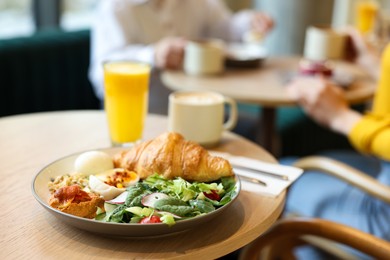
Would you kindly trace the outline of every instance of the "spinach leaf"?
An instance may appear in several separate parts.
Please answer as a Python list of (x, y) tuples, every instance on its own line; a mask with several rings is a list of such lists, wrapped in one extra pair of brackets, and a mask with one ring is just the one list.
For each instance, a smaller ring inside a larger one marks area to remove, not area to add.
[(158, 210), (165, 211), (172, 213), (176, 215), (184, 217), (185, 216), (190, 216), (192, 212), (193, 214), (195, 211), (191, 206), (187, 206), (169, 205), (162, 205), (158, 207), (156, 207)]
[(234, 177), (222, 177), (221, 180), (221, 182), (223, 186), (225, 191), (228, 192), (235, 189), (235, 186), (236, 182)]
[(137, 202), (135, 201), (134, 201), (137, 197), (143, 194), (147, 191), (147, 187), (144, 186), (146, 185), (143, 185), (139, 183), (139, 184), (136, 185), (129, 188), (127, 188), (128, 194), (125, 203), (125, 205), (129, 207), (133, 202), (133, 200), (135, 204)]
[(123, 205), (121, 205), (115, 209), (111, 214), (107, 216), (107, 222), (111, 222), (120, 223), (124, 222), (123, 219), (124, 214), (128, 213), (125, 210), (126, 207)]
[(219, 206), (221, 206), (225, 205), (230, 202), (235, 195), (236, 195), (236, 191), (235, 190), (231, 190), (225, 194), (221, 199), (219, 202)]
[(166, 198), (158, 200), (157, 200), (154, 205), (156, 208), (158, 204), (160, 206), (164, 205), (168, 205), (183, 206), (188, 206), (188, 204), (180, 199), (169, 197), (171, 198)]
[(236, 182), (234, 178), (235, 177), (222, 177), (221, 180), (221, 182), (224, 188), (225, 192), (219, 202), (218, 206), (220, 207), (229, 203), (232, 199), (237, 193), (236, 188)]
[(215, 210), (215, 207), (210, 202), (203, 200), (192, 200), (189, 202), (191, 206), (197, 209), (202, 213), (207, 213)]
[(182, 216), (187, 216), (195, 211), (195, 209), (182, 200), (174, 198), (168, 198), (166, 199), (162, 199), (155, 202), (154, 207), (158, 210), (170, 212), (177, 215)]
[(106, 214), (105, 219), (106, 222), (124, 223), (128, 223), (133, 215), (129, 212), (125, 210), (127, 207), (134, 206), (140, 206), (141, 204), (141, 200), (145, 193), (151, 192), (147, 190), (146, 186), (141, 184), (138, 184), (132, 187), (128, 188), (127, 187), (128, 194), (124, 204), (120, 205), (109, 214)]

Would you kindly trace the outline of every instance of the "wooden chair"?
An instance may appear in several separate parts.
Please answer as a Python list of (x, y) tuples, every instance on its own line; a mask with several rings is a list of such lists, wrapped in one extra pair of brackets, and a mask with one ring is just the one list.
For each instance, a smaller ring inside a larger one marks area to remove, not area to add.
[[(240, 255), (240, 260), (265, 259), (296, 259), (293, 253), (293, 249), (297, 246), (309, 243), (322, 249), (332, 254), (341, 259), (356, 259), (338, 246), (341, 244), (349, 246), (376, 259), (390, 259), (390, 242), (385, 241), (365, 232), (337, 223), (317, 218), (288, 217), (280, 220), (268, 231), (243, 249)], [(390, 203), (390, 187), (380, 183), (375, 179), (354, 168), (335, 160), (320, 156), (309, 156), (296, 161), (295, 166), (307, 170), (314, 170), (321, 171), (339, 178), (384, 201)]]

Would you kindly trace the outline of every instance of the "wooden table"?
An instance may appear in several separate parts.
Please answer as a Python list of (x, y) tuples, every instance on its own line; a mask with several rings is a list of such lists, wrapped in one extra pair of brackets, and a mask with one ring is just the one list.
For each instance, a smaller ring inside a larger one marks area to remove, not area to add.
[[(214, 259), (227, 254), (249, 243), (269, 228), (279, 216), (284, 206), (285, 192), (276, 198), (267, 197), (245, 191), (245, 185), (236, 202), (224, 212), (223, 216), (195, 229), (182, 234), (156, 238), (132, 239), (124, 239), (104, 237), (74, 228), (63, 223), (45, 210), (33, 197), (31, 187), (33, 177), (46, 165), (60, 158), (77, 152), (110, 147), (104, 111), (68, 111), (30, 114), (0, 118), (0, 169), (2, 194), (0, 198), (2, 209), (1, 217), (2, 227), (0, 259), (142, 259)], [(276, 162), (274, 158), (259, 146), (232, 133), (224, 133), (222, 143), (215, 150), (228, 152), (260, 159), (270, 162)], [(150, 139), (165, 131), (167, 123), (165, 116), (149, 115), (146, 125), (145, 139)]]
[[(258, 132), (258, 141), (262, 146), (275, 155), (277, 148), (274, 143), (275, 135), (276, 108), (282, 106), (293, 106), (297, 103), (285, 93), (285, 84), (297, 73), (299, 64), (301, 57), (273, 57), (266, 60), (262, 67), (251, 69), (227, 69), (222, 75), (205, 77), (188, 76), (181, 71), (165, 71), (162, 75), (162, 79), (165, 85), (174, 90), (207, 90), (216, 91), (231, 97), (240, 102), (244, 103), (262, 105), (262, 113), (259, 119), (261, 128)], [(376, 88), (375, 80), (370, 77), (365, 71), (353, 64), (339, 61), (340, 62), (333, 62), (336, 71), (343, 73), (350, 73), (355, 76), (355, 81), (346, 89), (345, 94), (348, 101), (352, 104), (364, 102), (372, 98)]]

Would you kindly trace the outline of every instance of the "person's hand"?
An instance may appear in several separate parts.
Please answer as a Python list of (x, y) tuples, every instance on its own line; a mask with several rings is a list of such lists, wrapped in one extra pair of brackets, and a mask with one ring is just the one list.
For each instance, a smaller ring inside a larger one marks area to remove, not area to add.
[(244, 33), (243, 40), (243, 41), (248, 42), (254, 42), (254, 43), (262, 41), (266, 34), (270, 32), (273, 29), (274, 25), (274, 20), (268, 15), (264, 13), (260, 12), (253, 12), (252, 15), (250, 22), (250, 29), (248, 32)]
[(345, 97), (342, 89), (324, 78), (320, 77), (298, 77), (291, 82), (287, 87), (287, 93), (299, 103), (307, 114), (320, 124), (325, 126), (337, 132), (348, 134), (356, 122), (361, 118), (360, 114), (350, 109)]
[(155, 48), (155, 63), (156, 67), (163, 69), (180, 69), (182, 66), (184, 55), (184, 49), (186, 44), (186, 40), (182, 38), (178, 37), (169, 37), (163, 39), (156, 43)]
[(346, 50), (346, 56), (347, 60), (354, 62), (361, 66), (369, 72), (376, 80), (379, 76), (379, 72), (381, 51), (379, 47), (374, 45), (373, 43), (369, 41), (365, 38), (363, 36), (356, 28), (352, 27), (346, 27), (341, 30), (348, 35)]
[(271, 31), (272, 30), (274, 26), (274, 22), (273, 18), (265, 13), (261, 12), (254, 12), (251, 19), (251, 29), (254, 33), (258, 33), (259, 34), (264, 35)]

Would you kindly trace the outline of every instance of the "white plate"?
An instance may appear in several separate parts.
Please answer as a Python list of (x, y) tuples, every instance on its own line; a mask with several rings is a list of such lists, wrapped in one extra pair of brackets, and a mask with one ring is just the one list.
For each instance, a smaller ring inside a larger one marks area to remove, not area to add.
[(244, 44), (238, 43), (234, 43), (236, 44), (231, 44), (227, 46), (226, 51), (226, 59), (227, 65), (235, 66), (240, 67), (238, 66), (247, 67), (252, 67), (259, 66), (262, 62), (267, 57), (267, 53), (266, 49), (262, 46), (258, 44), (250, 44), (248, 43)]
[[(208, 221), (225, 211), (236, 199), (240, 191), (240, 182), (238, 178), (236, 178), (236, 187), (237, 193), (231, 202), (212, 212), (201, 216), (176, 222), (176, 224), (170, 227), (168, 225), (160, 223), (156, 224), (144, 224), (122, 223), (110, 223), (87, 219), (68, 214), (51, 207), (48, 203), (50, 196), (48, 185), (49, 181), (57, 176), (72, 172), (75, 159), (82, 153), (78, 153), (60, 159), (50, 164), (41, 170), (34, 178), (32, 184), (32, 191), (34, 196), (42, 206), (57, 218), (65, 223), (84, 230), (104, 235), (128, 237), (146, 237), (167, 235), (188, 230)], [(112, 155), (125, 148), (109, 148), (100, 150)]]

